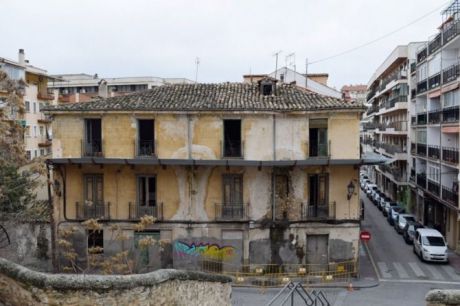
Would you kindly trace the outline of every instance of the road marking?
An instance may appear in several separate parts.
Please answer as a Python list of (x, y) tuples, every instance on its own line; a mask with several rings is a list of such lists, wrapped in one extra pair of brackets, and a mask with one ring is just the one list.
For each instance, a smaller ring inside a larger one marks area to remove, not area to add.
[(436, 267), (433, 266), (428, 264), (428, 265), (425, 266), (433, 276), (434, 279), (438, 280), (442, 280), (443, 278), (443, 277)]
[(460, 282), (446, 281), (439, 281), (429, 280), (409, 279), (381, 279), (382, 282), (397, 283), (406, 283), (433, 284), (440, 284), (455, 285), (459, 285), (460, 283)]
[(418, 264), (414, 262), (407, 263), (412, 269), (417, 277), (420, 278), (426, 278), (426, 276), (419, 266), (418, 265)]
[(409, 278), (409, 276), (408, 274), (401, 264), (402, 263), (394, 262), (393, 261), (393, 266), (394, 266), (400, 278)]
[(443, 267), (442, 265), (442, 269), (448, 274), (450, 278), (456, 281), (458, 281), (460, 280), (460, 276), (457, 274), (456, 273), (452, 267), (448, 265), (444, 265)]
[(367, 244), (367, 242), (366, 241), (363, 245), (366, 250), (366, 251), (368, 255), (378, 280), (380, 279), (380, 275), (374, 260), (369, 248)]
[(377, 264), (379, 268), (381, 274), (383, 278), (392, 278), (392, 275), (388, 272), (388, 268), (385, 262), (378, 262)]

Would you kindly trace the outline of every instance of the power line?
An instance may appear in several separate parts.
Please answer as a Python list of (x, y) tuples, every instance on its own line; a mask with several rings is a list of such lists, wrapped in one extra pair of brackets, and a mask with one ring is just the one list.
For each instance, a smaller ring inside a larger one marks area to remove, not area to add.
[(370, 45), (386, 38), (412, 25), (418, 22), (444, 7), (446, 4), (451, 2), (451, 0), (445, 2), (440, 6), (418, 18), (405, 25), (398, 28), (373, 40), (360, 45), (350, 49), (345, 50), (334, 55), (329, 56), (309, 63), (310, 65), (325, 61), (344, 55)]

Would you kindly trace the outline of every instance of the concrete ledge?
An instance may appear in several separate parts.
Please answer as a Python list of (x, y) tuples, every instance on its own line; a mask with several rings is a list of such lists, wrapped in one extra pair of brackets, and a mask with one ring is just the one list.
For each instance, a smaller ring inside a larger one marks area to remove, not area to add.
[(454, 289), (446, 290), (442, 290), (436, 289), (438, 290), (430, 290), (427, 294), (425, 298), (427, 302), (427, 305), (460, 305), (460, 290), (452, 290)]
[(50, 288), (62, 290), (95, 290), (128, 289), (145, 286), (150, 287), (167, 281), (178, 280), (184, 281), (188, 280), (193, 281), (214, 282), (227, 283), (231, 282), (231, 278), (223, 275), (213, 275), (200, 272), (194, 272), (170, 269), (159, 270), (145, 274), (123, 275), (89, 275), (67, 274), (51, 274), (34, 271), (2, 258), (0, 258), (0, 274), (4, 275), (28, 285), (43, 289)]

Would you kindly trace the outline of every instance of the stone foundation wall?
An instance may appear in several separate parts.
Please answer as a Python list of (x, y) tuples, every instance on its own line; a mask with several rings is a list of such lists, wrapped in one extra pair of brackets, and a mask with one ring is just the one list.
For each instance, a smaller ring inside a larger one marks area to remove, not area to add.
[(426, 296), (427, 306), (460, 306), (460, 290), (442, 290), (436, 289), (438, 290), (432, 290), (428, 292)]
[(170, 269), (166, 269), (144, 274), (108, 276), (94, 275), (49, 274), (33, 271), (4, 259), (0, 257), (0, 302), (7, 306), (38, 305), (184, 305), (230, 305), (231, 287), (230, 278), (223, 276), (206, 274), (198, 272), (188, 272)]

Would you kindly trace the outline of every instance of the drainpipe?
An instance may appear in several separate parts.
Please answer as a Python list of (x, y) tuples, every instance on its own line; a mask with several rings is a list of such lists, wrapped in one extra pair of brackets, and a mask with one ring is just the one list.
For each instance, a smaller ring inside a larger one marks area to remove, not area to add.
[(56, 245), (56, 226), (54, 216), (54, 212), (53, 201), (51, 191), (51, 170), (50, 165), (47, 161), (46, 165), (47, 171), (47, 181), (48, 203), (48, 208), (50, 212), (50, 216), (51, 240), (51, 258), (54, 272), (57, 272), (57, 266)]
[[(276, 211), (275, 212), (276, 194), (276, 189), (275, 191), (276, 186), (275, 167), (273, 167), (272, 170), (272, 220), (275, 221)], [(275, 162), (276, 158), (276, 116), (277, 115), (273, 114), (273, 159)]]

